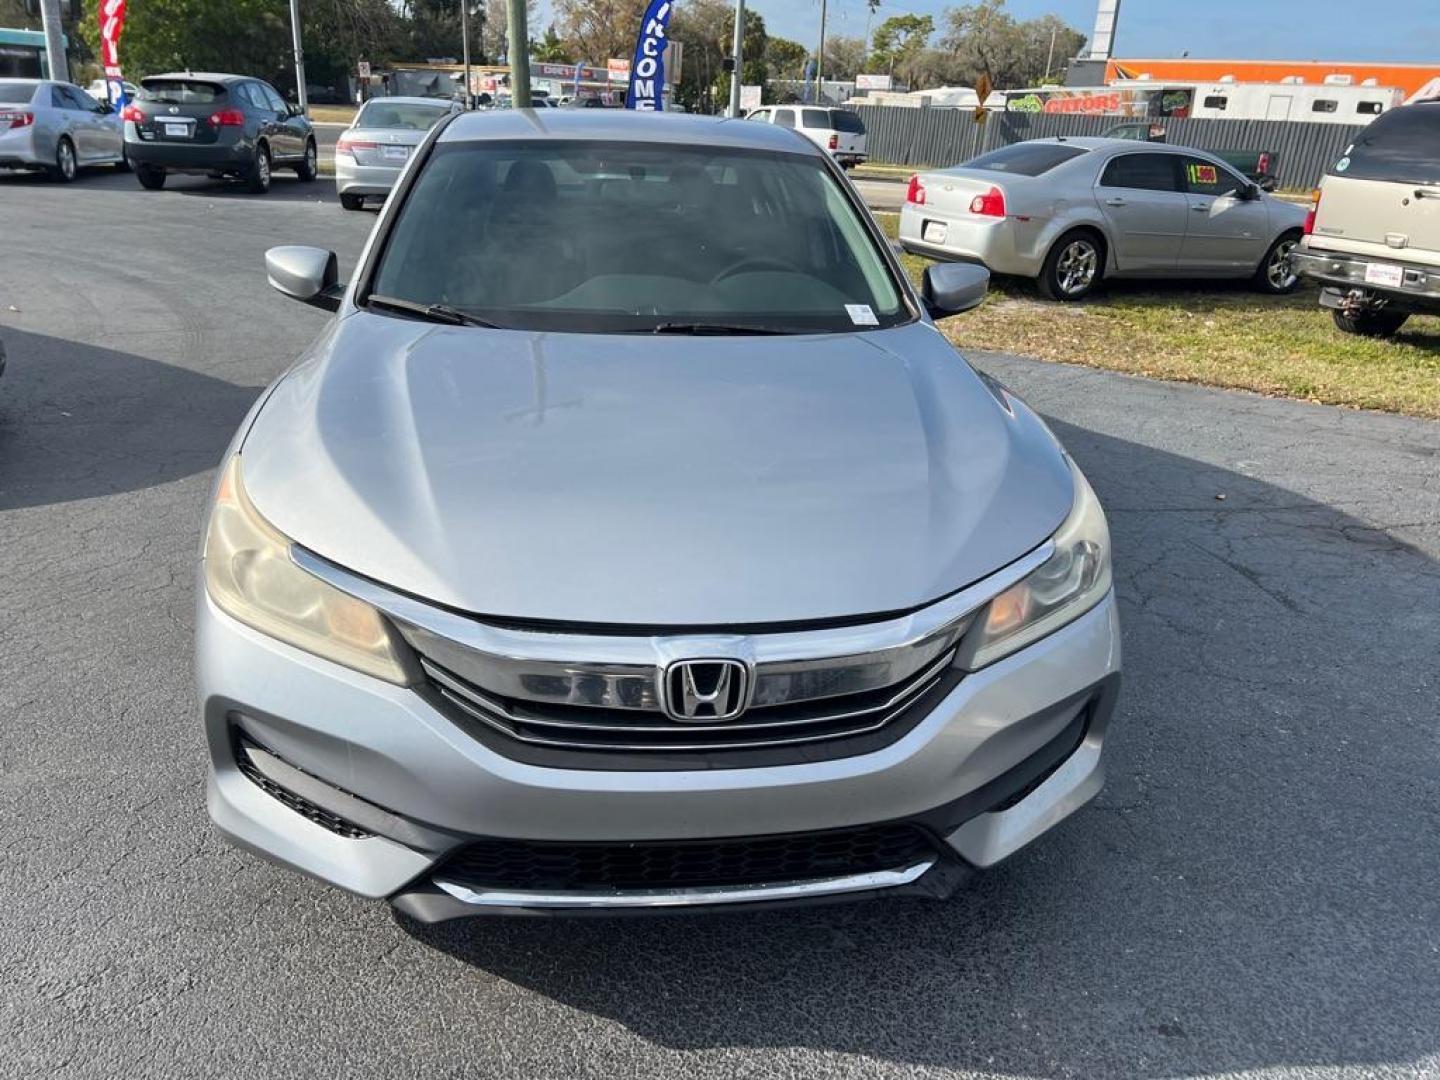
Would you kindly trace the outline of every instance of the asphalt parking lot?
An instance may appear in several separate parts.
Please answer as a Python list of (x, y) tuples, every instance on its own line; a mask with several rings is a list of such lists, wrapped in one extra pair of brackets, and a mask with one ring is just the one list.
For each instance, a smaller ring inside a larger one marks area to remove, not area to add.
[(0, 394), (0, 1076), (1109, 1077), (1437, 1077), (1440, 1068), (1440, 424), (1175, 385), (998, 355), (975, 358), (1049, 416), (1110, 511), (1125, 638), (1127, 682), (1108, 744), (1110, 781), (1096, 804), (947, 903), (897, 901), (784, 913), (614, 921), (496, 920), (427, 929), (227, 847), (207, 825), (203, 748), (192, 696), (190, 623), (201, 513), (214, 465), (250, 403), (323, 326), (326, 316), (271, 292), (261, 270), (264, 249), (285, 241), (335, 247), (348, 274), (374, 217), (339, 211), (331, 185), (283, 178), (261, 199), (197, 178), (147, 194), (129, 176), (94, 174), (71, 186), (0, 174), (0, 331), (10, 356)]

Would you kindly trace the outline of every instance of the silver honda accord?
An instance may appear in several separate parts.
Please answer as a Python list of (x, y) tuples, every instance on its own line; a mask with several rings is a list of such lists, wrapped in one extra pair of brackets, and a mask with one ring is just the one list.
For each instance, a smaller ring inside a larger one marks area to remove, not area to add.
[(689, 116), (518, 110), (446, 118), (414, 152), (348, 284), (328, 250), (282, 246), (267, 253), (268, 278), (283, 294), (336, 312), (317, 342), (260, 397), (225, 455), (209, 511), (198, 594), (197, 679), (211, 762), (209, 812), (225, 835), (259, 854), (429, 922), (463, 915), (710, 908), (914, 893), (938, 898), (1053, 827), (1100, 789), (1102, 744), (1119, 686), (1120, 648), (1107, 522), (1091, 486), (1034, 411), (960, 358), (931, 320), (981, 303), (987, 271), (965, 264), (934, 266), (916, 291), (836, 164), (793, 130)]

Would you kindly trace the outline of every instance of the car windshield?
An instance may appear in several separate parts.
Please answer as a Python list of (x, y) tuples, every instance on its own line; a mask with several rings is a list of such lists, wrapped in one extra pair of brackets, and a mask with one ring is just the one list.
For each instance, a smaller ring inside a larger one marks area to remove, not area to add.
[(445, 306), (502, 327), (573, 332), (838, 332), (895, 325), (912, 317), (882, 251), (859, 213), (817, 156), (739, 149), (612, 142), (518, 141), (440, 143), (423, 167), (392, 228), (367, 291), (413, 304)]
[(1054, 143), (1023, 142), (1000, 148), (980, 156), (964, 164), (964, 168), (1010, 173), (1033, 177), (1039, 176), (1061, 164), (1088, 152), (1085, 148)]
[(15, 104), (31, 102), (35, 88), (35, 84), (11, 83), (0, 83), (0, 102)]
[(1440, 104), (1425, 103), (1410, 106), (1385, 113), (1364, 129), (1342, 157), (1331, 166), (1330, 174), (1359, 179), (1424, 184), (1440, 183)]
[(148, 79), (143, 83), (138, 95), (139, 100), (163, 104), (211, 104), (225, 96), (224, 87), (214, 83), (184, 80)]
[(392, 102), (373, 100), (363, 107), (354, 123), (357, 128), (383, 128), (413, 130), (426, 130), (451, 111), (447, 104), (431, 104)]

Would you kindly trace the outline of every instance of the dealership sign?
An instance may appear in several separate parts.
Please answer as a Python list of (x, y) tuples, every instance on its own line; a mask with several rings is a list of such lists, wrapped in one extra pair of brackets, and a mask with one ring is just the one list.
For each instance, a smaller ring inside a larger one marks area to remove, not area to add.
[(892, 77), (887, 74), (856, 74), (855, 81), (856, 90), (883, 91), (888, 91), (892, 89)]
[(121, 77), (121, 72), (118, 56), (118, 42), (124, 23), (127, 0), (101, 0), (97, 13), (100, 28), (101, 44), (101, 62), (108, 76)]
[(664, 61), (669, 20), (673, 6), (672, 0), (650, 0), (642, 20), (633, 60), (631, 65), (627, 107), (634, 110), (658, 111), (663, 108), (663, 88), (665, 84)]

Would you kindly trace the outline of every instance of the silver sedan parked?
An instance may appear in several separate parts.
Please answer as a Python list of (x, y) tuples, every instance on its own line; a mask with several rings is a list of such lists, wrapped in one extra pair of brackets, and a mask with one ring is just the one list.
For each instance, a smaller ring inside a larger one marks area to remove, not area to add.
[(0, 79), (0, 168), (45, 170), (62, 183), (74, 180), (80, 168), (96, 165), (125, 165), (122, 122), (108, 105), (99, 103), (79, 87), (68, 83), (31, 79)]
[(1251, 278), (1261, 291), (1280, 294), (1294, 289), (1297, 279), (1287, 259), (1302, 234), (1305, 209), (1268, 195), (1217, 158), (1195, 149), (1114, 139), (1060, 137), (1018, 143), (989, 152), (959, 167), (912, 176), (901, 216), (899, 238), (906, 251), (942, 259), (979, 261), (994, 272), (1036, 278), (1043, 294), (1057, 300), (1080, 300), (1105, 277)]
[(336, 186), (341, 204), (345, 210), (360, 210), (366, 196), (387, 196), (412, 153), (437, 121), (462, 109), (458, 103), (443, 99), (416, 97), (384, 97), (370, 100), (361, 108), (352, 124), (339, 138), (336, 148)]

